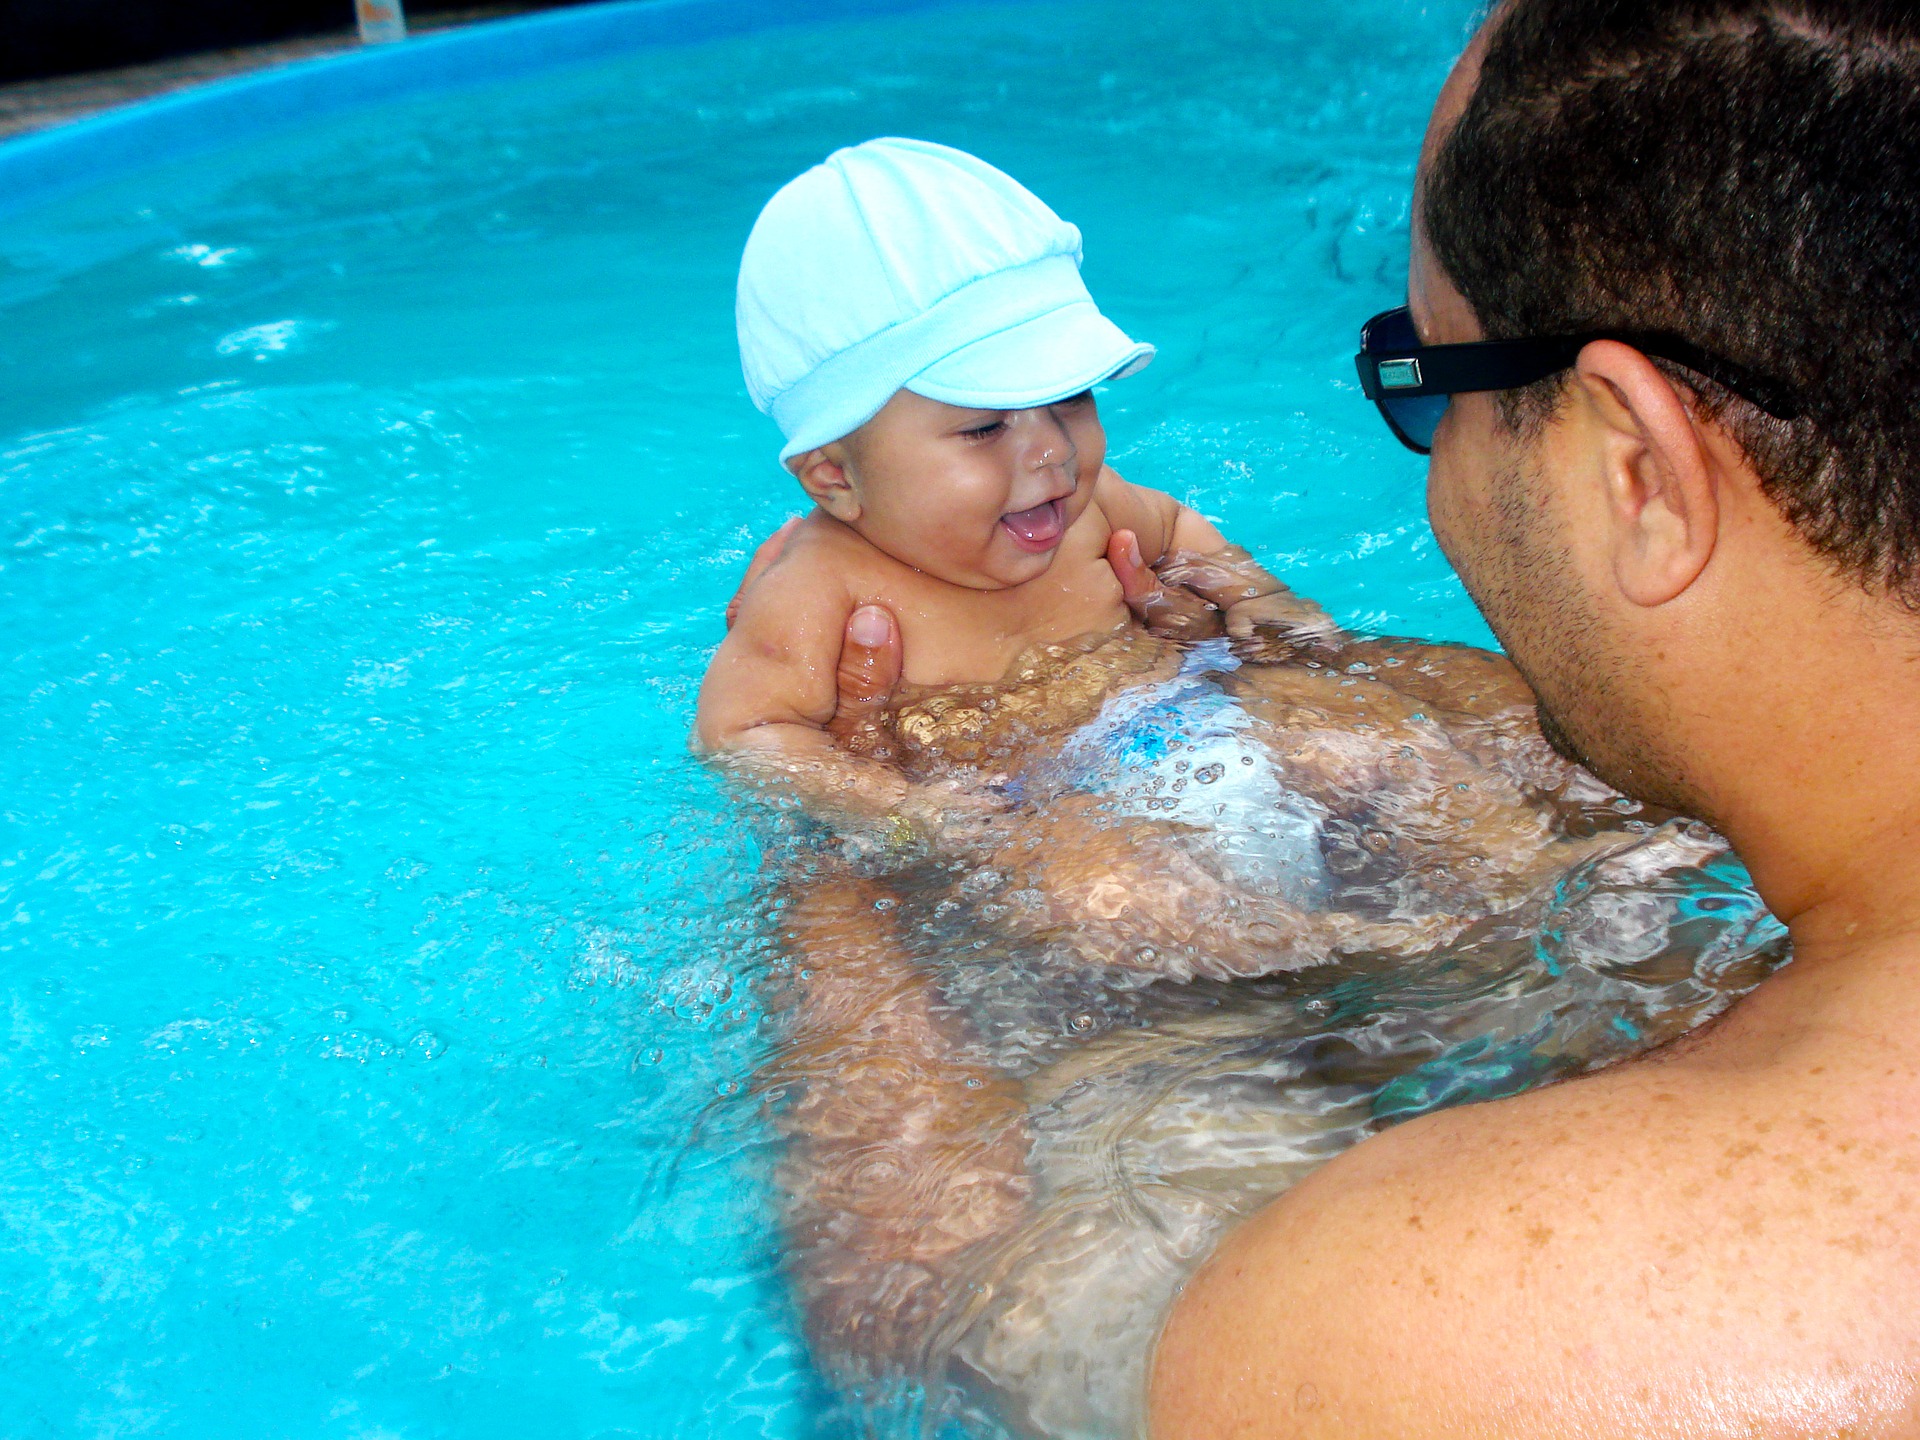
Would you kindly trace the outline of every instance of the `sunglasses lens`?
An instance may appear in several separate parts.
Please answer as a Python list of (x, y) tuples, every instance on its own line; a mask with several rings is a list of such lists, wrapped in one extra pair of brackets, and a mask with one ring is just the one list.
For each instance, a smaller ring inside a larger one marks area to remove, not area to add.
[(1378, 402), (1379, 408), (1398, 438), (1412, 449), (1424, 454), (1430, 452), (1435, 433), (1450, 404), (1451, 397), (1445, 394), (1419, 397), (1383, 398)]
[[(1423, 455), (1430, 452), (1435, 432), (1450, 403), (1450, 395), (1388, 397), (1383, 395), (1376, 400), (1380, 412), (1398, 439), (1409, 448)], [(1362, 351), (1372, 356), (1390, 356), (1420, 349), (1421, 344), (1407, 307), (1400, 307), (1375, 316), (1362, 330)]]
[(1420, 344), (1408, 307), (1400, 307), (1375, 317), (1364, 329), (1363, 344), (1367, 350), (1378, 353), (1417, 348)]

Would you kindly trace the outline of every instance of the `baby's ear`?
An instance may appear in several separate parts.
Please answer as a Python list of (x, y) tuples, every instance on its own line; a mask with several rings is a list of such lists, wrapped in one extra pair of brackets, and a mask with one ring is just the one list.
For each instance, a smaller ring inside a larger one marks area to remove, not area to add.
[(833, 517), (851, 525), (860, 518), (862, 510), (847, 472), (846, 457), (841, 447), (835, 443), (795, 457), (788, 462), (806, 493)]

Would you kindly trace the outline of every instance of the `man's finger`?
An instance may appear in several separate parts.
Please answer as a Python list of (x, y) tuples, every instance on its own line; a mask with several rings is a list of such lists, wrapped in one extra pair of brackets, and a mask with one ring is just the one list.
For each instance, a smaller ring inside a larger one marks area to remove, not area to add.
[(725, 624), (730, 630), (736, 620), (742, 597), (777, 560), (803, 518), (795, 515), (784, 523), (757, 548), (738, 588), (726, 607)]
[(1109, 538), (1106, 557), (1120, 584), (1127, 604), (1150, 632), (1169, 638), (1186, 639), (1202, 638), (1221, 634), (1221, 612), (1195, 593), (1181, 586), (1166, 587), (1153, 569), (1144, 563), (1134, 531), (1116, 530)]
[(857, 608), (848, 619), (836, 676), (838, 701), (835, 715), (827, 728), (846, 749), (878, 759), (892, 759), (893, 752), (889, 705), (903, 670), (903, 653), (897, 621), (888, 610), (875, 604)]
[(1158, 575), (1143, 562), (1135, 533), (1122, 528), (1111, 533), (1107, 548), (1107, 558), (1122, 588), (1123, 596), (1130, 607), (1138, 608), (1158, 601), (1164, 591)]

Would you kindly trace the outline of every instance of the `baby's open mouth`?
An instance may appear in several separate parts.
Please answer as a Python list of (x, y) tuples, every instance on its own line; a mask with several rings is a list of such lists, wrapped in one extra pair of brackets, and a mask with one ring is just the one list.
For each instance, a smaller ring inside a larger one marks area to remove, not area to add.
[(1061, 501), (1053, 500), (1027, 510), (1002, 515), (1001, 522), (1018, 546), (1032, 553), (1041, 553), (1056, 547), (1065, 531), (1065, 521)]

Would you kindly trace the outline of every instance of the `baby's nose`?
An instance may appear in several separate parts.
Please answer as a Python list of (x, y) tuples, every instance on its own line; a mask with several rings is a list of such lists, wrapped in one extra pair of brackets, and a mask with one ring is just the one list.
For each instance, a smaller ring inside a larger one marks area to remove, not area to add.
[(1025, 412), (1031, 423), (1022, 427), (1026, 432), (1026, 459), (1031, 468), (1039, 470), (1070, 464), (1077, 452), (1075, 445), (1064, 427), (1049, 409)]

